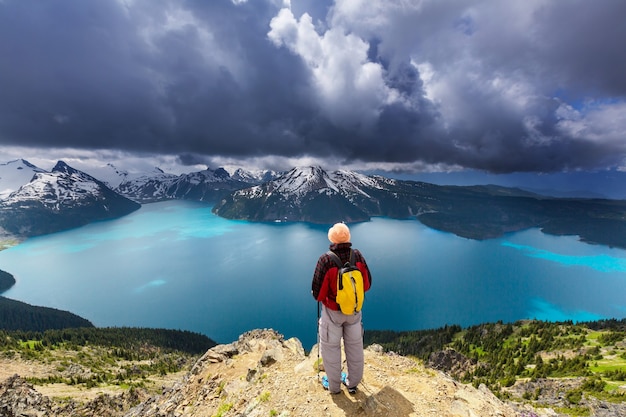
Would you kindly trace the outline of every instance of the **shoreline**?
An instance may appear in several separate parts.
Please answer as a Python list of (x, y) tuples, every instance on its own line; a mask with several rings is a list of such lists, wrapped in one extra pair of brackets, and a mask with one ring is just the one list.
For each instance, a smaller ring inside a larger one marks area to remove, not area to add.
[(1, 238), (0, 239), (0, 251), (8, 249), (18, 245), (24, 241), (26, 239), (22, 239), (15, 237), (3, 237)]

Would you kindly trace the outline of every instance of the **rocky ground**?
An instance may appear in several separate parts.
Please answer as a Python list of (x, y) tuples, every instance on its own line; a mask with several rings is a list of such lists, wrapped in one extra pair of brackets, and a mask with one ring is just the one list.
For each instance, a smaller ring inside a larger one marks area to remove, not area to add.
[(152, 416), (381, 416), (490, 416), (511, 417), (521, 415), (519, 411), (503, 403), (485, 389), (477, 389), (456, 382), (442, 373), (424, 368), (421, 364), (411, 359), (392, 354), (386, 354), (374, 346), (366, 350), (364, 379), (356, 395), (351, 395), (344, 389), (339, 395), (331, 395), (321, 387), (316, 369), (317, 353), (315, 349), (306, 357), (298, 339), (283, 340), (282, 336), (270, 330), (247, 332), (235, 343), (215, 347), (207, 352), (184, 379), (159, 397), (153, 398), (130, 411), (127, 417)]
[[(255, 330), (242, 335), (236, 342), (211, 348), (185, 374), (171, 375), (161, 381), (151, 380), (150, 385), (154, 388), (161, 384), (158, 395), (149, 387), (132, 389), (94, 387), (91, 391), (84, 388), (57, 387), (53, 385), (31, 386), (22, 377), (42, 375), (50, 371), (45, 364), (16, 365), (16, 360), (5, 360), (0, 365), (0, 397), (0, 416), (88, 416), (135, 417), (214, 416), (218, 417), (303, 416), (357, 417), (365, 416), (508, 417), (563, 416), (549, 407), (535, 409), (525, 402), (503, 403), (484, 387), (477, 388), (457, 382), (442, 372), (427, 368), (420, 362), (391, 353), (385, 353), (376, 344), (366, 349), (364, 379), (353, 396), (344, 389), (337, 395), (332, 395), (323, 389), (318, 378), (324, 374), (316, 371), (317, 354), (316, 347), (307, 356), (297, 339), (284, 340), (283, 336), (271, 330)], [(626, 416), (626, 408), (605, 408), (599, 403), (592, 416)], [(554, 386), (554, 395), (558, 396), (560, 387)]]

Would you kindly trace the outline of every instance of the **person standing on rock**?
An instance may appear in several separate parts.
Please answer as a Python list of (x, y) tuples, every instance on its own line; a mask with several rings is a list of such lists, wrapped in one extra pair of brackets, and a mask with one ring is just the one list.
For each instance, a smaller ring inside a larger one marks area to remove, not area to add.
[[(342, 265), (350, 261), (353, 252), (353, 262), (363, 276), (363, 291), (369, 290), (372, 280), (370, 271), (362, 254), (356, 249), (352, 249), (350, 230), (344, 223), (338, 223), (329, 228), (330, 251), (321, 255), (317, 262), (312, 281), (312, 293), (314, 298), (322, 304), (322, 310), (318, 325), (321, 353), (326, 376), (322, 380), (323, 386), (334, 394), (341, 392), (341, 383), (345, 384), (350, 393), (355, 393), (358, 385), (363, 377), (364, 362), (362, 312), (358, 311), (352, 314), (343, 314), (336, 301), (338, 273), (339, 269), (330, 252), (338, 256)], [(347, 375), (341, 372), (342, 358), (341, 343), (343, 337), (344, 347), (347, 364)]]

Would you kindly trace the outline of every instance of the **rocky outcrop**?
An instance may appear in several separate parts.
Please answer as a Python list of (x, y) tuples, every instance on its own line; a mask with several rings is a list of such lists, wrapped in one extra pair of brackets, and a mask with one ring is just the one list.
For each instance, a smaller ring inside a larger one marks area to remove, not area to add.
[(46, 417), (50, 416), (65, 417), (83, 416), (96, 417), (104, 416), (111, 417), (120, 417), (133, 406), (145, 400), (148, 396), (143, 390), (133, 389), (116, 396), (104, 394), (85, 404), (81, 404), (74, 401), (66, 401), (58, 404), (40, 393), (29, 383), (17, 374), (0, 383), (0, 417)]
[(256, 330), (242, 335), (235, 343), (213, 347), (201, 358), (182, 381), (159, 396), (150, 399), (131, 410), (125, 417), (205, 416), (216, 415), (249, 416), (419, 416), (488, 416), (511, 417), (518, 416), (517, 411), (502, 402), (484, 387), (478, 389), (456, 382), (442, 373), (428, 369), (414, 360), (394, 354), (385, 353), (376, 344), (365, 351), (366, 364), (364, 379), (355, 395), (350, 395), (345, 389), (340, 395), (331, 395), (321, 387), (316, 367), (317, 357), (316, 347), (307, 357), (298, 339), (285, 340), (283, 336), (271, 330)]
[(52, 401), (35, 390), (33, 386), (17, 375), (15, 375), (0, 383), (0, 416), (12, 417), (23, 416), (44, 416), (55, 415), (59, 408), (54, 405)]
[[(535, 380), (531, 380), (524, 382), (519, 382), (506, 390), (518, 398), (529, 397), (538, 405), (547, 409), (556, 409), (568, 407), (572, 405), (568, 399), (568, 394), (580, 388), (585, 381), (585, 378), (542, 378)], [(626, 416), (626, 404), (605, 401), (586, 395), (581, 395), (580, 401), (575, 405), (591, 410), (591, 416), (598, 417), (605, 417)]]
[(457, 379), (462, 379), (465, 374), (474, 370), (478, 365), (475, 361), (471, 360), (462, 354), (452, 349), (445, 349), (445, 350), (434, 352), (430, 355), (428, 362), (428, 367), (441, 371)]

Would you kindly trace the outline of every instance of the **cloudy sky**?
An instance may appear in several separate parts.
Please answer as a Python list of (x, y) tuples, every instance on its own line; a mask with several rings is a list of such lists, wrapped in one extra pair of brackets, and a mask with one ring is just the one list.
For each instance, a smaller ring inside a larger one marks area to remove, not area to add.
[(45, 160), (98, 161), (189, 167), (235, 164), (283, 169), (296, 165), (319, 164), (329, 167), (414, 171), (477, 170), (492, 173), (540, 173), (626, 169), (626, 2), (619, 0), (213, 0), (209, 1), (159, 0), (0, 0), (0, 161), (23, 157), (41, 165)]

